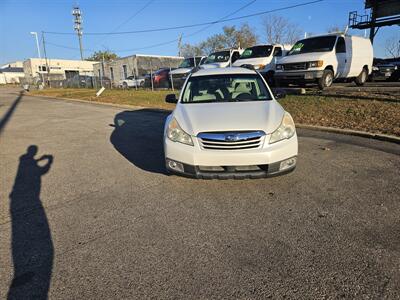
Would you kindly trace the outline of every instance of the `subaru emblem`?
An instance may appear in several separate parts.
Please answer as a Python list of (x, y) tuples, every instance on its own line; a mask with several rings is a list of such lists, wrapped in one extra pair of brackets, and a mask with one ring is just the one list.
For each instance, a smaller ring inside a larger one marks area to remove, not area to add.
[(236, 141), (238, 138), (238, 136), (236, 135), (231, 134), (233, 135), (226, 135), (225, 137), (225, 141)]

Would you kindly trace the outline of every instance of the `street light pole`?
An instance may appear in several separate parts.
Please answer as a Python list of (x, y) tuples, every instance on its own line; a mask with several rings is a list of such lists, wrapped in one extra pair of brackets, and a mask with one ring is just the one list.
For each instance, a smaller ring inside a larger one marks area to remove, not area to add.
[[(37, 49), (38, 55), (40, 61), (40, 65), (42, 65), (40, 49), (38, 38), (38, 36), (37, 32), (30, 32), (30, 34), (35, 36)], [(43, 84), (44, 84), (44, 80), (43, 75), (40, 70), (39, 73), (39, 74)]]
[(40, 47), (39, 46), (38, 36), (37, 32), (30, 32), (30, 34), (34, 35), (36, 40), (37, 51), (38, 53), (38, 57), (41, 59)]

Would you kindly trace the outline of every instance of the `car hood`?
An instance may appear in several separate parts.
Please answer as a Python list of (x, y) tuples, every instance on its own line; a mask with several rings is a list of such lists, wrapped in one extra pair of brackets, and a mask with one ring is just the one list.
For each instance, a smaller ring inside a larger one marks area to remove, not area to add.
[(170, 72), (171, 75), (182, 75), (190, 72), (193, 68), (179, 68)]
[(309, 53), (297, 54), (283, 57), (277, 61), (280, 64), (295, 63), (313, 61), (320, 60), (324, 60), (325, 57), (329, 56), (330, 52), (312, 52), (314, 53)]
[(211, 63), (200, 65), (200, 68), (203, 69), (221, 68), (225, 67), (229, 65), (229, 62), (220, 62), (218, 63)]
[(236, 131), (261, 130), (268, 134), (276, 130), (279, 126), (283, 118), (284, 110), (276, 100), (268, 101), (238, 102), (208, 103), (189, 103), (185, 104), (179, 103), (175, 109), (173, 115), (176, 119), (184, 131), (194, 136), (201, 132)]
[(261, 57), (257, 58), (253, 58), (241, 59), (236, 60), (233, 64), (233, 66), (241, 66), (245, 64), (256, 65), (263, 64), (263, 65), (267, 64), (271, 61), (271, 57)]

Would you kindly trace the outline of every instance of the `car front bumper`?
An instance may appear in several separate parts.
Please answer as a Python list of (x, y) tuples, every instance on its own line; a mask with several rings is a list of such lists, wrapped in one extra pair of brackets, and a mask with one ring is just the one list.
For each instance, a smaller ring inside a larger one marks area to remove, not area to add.
[(194, 146), (185, 145), (180, 143), (173, 142), (167, 138), (164, 139), (164, 148), (167, 170), (173, 173), (191, 177), (208, 179), (217, 178), (223, 179), (230, 178), (259, 178), (280, 175), (293, 171), (296, 166), (298, 149), (297, 138), (297, 134), (289, 139), (271, 144), (268, 143), (270, 135), (264, 136), (264, 143), (260, 148), (243, 150), (206, 150), (201, 148), (196, 138), (193, 138)]
[(274, 75), (275, 79), (283, 81), (314, 81), (322, 77), (323, 75), (323, 70), (319, 70), (317, 71), (292, 71), (280, 72), (276, 71)]

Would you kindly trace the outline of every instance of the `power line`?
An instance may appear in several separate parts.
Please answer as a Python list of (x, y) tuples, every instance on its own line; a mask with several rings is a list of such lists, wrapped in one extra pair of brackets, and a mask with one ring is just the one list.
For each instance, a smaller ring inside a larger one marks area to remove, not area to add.
[[(266, 14), (285, 10), (305, 6), (317, 3), (324, 1), (325, 0), (313, 0), (315, 1), (310, 1), (302, 3), (275, 9), (260, 12), (241, 16), (226, 19), (222, 20), (217, 20), (208, 22), (200, 23), (185, 25), (170, 27), (159, 28), (130, 31), (116, 32), (98, 32), (84, 33), (87, 35), (118, 35), (129, 34), (146, 33), (164, 31), (181, 29), (197, 27), (207, 25), (212, 25), (232, 21), (258, 16)], [(74, 33), (69, 32), (64, 32), (44, 31), (48, 34), (63, 35), (70, 35)]]
[[(179, 38), (172, 40), (147, 46), (138, 48), (121, 50), (113, 50), (116, 52), (130, 52), (132, 51), (143, 50), (158, 47), (165, 45), (171, 44), (177, 42), (178, 42), (181, 37), (189, 37), (197, 34), (205, 30), (214, 25), (215, 24), (211, 24), (204, 27), (194, 32), (188, 34), (184, 34)], [(229, 17), (246, 8), (258, 0), (253, 0), (248, 3), (225, 16), (221, 17), (223, 18), (218, 19), (218, 21), (223, 20)]]
[[(179, 41), (179, 38), (168, 41), (159, 43), (146, 46), (142, 47), (127, 49), (119, 49), (121, 50), (114, 49), (110, 49), (112, 50), (119, 53), (135, 51), (140, 50), (144, 50), (159, 47), (165, 45), (171, 44), (176, 42)], [(248, 3), (225, 16), (217, 20), (223, 20), (229, 17), (246, 8), (258, 0), (253, 0)], [(187, 37), (192, 36), (201, 32), (205, 30), (214, 25), (215, 24), (211, 24), (204, 27), (192, 33), (187, 34), (181, 36)], [(62, 48), (73, 50), (80, 50), (78, 49), (73, 47), (47, 42), (47, 44), (57, 47)], [(85, 49), (85, 50), (93, 52), (97, 50), (89, 49)]]

